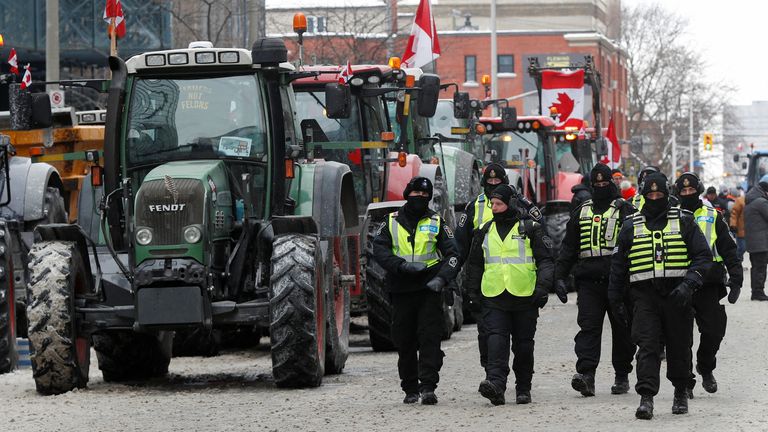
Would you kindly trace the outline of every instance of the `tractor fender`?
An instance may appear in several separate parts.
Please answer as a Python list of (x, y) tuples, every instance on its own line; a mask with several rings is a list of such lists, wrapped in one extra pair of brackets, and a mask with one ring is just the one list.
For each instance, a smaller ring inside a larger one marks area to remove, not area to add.
[(477, 185), (471, 184), (479, 179), (478, 175), (473, 177), (472, 172), (477, 171), (477, 167), (474, 156), (470, 153), (455, 147), (443, 146), (442, 152), (438, 152), (438, 156), (440, 163), (444, 165), (443, 169), (451, 204), (460, 206), (462, 208), (468, 203), (475, 199), (478, 193), (479, 187), (479, 181)]
[(348, 165), (332, 161), (325, 161), (316, 163), (314, 179), (312, 202), (312, 216), (316, 221), (321, 238), (339, 237), (348, 232), (356, 232), (359, 224), (357, 205), (352, 174)]
[[(388, 169), (386, 189), (386, 201), (400, 200), (403, 199), (403, 191), (410, 180), (420, 174), (421, 167), (424, 165), (418, 155), (412, 154), (408, 154), (406, 158), (406, 167), (400, 167), (397, 161), (393, 162), (388, 162), (387, 169)], [(398, 155), (396, 152), (390, 152), (387, 158), (396, 159)]]
[(32, 163), (30, 158), (22, 157), (13, 157), (9, 162), (9, 172), (11, 180), (11, 201), (8, 206), (24, 221), (34, 221), (44, 218), (45, 198), (46, 188), (50, 186), (61, 187), (62, 184), (58, 173), (54, 167), (46, 163)]
[(557, 193), (556, 200), (566, 201), (570, 201), (573, 196), (572, 187), (581, 183), (583, 176), (581, 173), (567, 172), (559, 172), (557, 175)]

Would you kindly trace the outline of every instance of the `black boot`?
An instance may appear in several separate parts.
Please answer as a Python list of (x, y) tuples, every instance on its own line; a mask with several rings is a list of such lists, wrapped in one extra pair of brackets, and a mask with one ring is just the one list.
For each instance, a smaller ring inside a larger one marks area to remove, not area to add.
[(753, 290), (752, 289), (751, 300), (756, 301), (768, 301), (768, 295), (765, 294), (764, 290)]
[(714, 376), (712, 372), (707, 373), (703, 373), (697, 370), (700, 374), (702, 378), (702, 388), (709, 393), (713, 393), (717, 392), (718, 388), (717, 383)]
[(611, 389), (611, 394), (617, 395), (622, 394), (626, 394), (629, 390), (629, 381), (627, 375), (621, 375), (617, 374), (615, 377), (615, 381)]
[(530, 391), (521, 390), (516, 392), (516, 404), (527, 404), (531, 403), (531, 396)]
[(688, 398), (687, 389), (683, 388), (677, 389), (676, 387), (674, 394), (672, 409), (672, 414), (688, 414)]
[(641, 396), (640, 404), (636, 412), (636, 418), (639, 419), (650, 420), (653, 416), (654, 403), (653, 402), (653, 396)]
[(505, 404), (505, 399), (504, 392), (494, 384), (487, 380), (483, 380), (480, 384), (479, 391), (483, 397), (487, 398), (494, 406), (503, 405)]
[(417, 393), (407, 393), (403, 401), (404, 404), (413, 404), (419, 401), (419, 394)]
[(580, 374), (578, 373), (573, 376), (571, 384), (573, 389), (579, 392), (586, 397), (595, 396), (594, 374)]
[(435, 391), (426, 391), (421, 393), (421, 404), (424, 405), (433, 405), (437, 404), (438, 400), (434, 392)]

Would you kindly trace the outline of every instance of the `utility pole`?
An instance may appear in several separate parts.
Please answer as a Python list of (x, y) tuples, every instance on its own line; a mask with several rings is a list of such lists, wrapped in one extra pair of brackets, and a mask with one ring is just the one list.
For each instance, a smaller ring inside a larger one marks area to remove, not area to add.
[(690, 139), (689, 146), (689, 169), (691, 172), (695, 172), (694, 163), (694, 149), (695, 139), (693, 133), (693, 113), (692, 106), (693, 102), (691, 98), (689, 105), (689, 135)]
[(676, 136), (676, 132), (674, 127), (672, 131), (671, 142), (671, 172), (669, 177), (670, 181), (674, 182), (676, 178), (677, 164), (677, 153)]
[[(60, 55), (59, 32), (59, 0), (46, 0), (46, 81), (58, 81), (60, 78), (59, 69), (60, 71)], [(58, 90), (58, 85), (54, 84), (49, 84), (46, 90)]]
[[(490, 22), (491, 40), (491, 99), (498, 99), (498, 84), (497, 71), (498, 67), (497, 62), (497, 42), (496, 19), (496, 10), (497, 0), (491, 0)], [(493, 115), (496, 115), (497, 109), (494, 104), (493, 109)]]
[(250, 39), (250, 45), (265, 37), (266, 32), (265, 11), (265, 0), (248, 0), (247, 6), (248, 28)]

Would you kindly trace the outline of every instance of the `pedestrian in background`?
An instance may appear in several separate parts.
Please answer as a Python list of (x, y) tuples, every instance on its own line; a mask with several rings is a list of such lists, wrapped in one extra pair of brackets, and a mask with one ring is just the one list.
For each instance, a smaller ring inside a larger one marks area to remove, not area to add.
[(729, 223), (730, 227), (736, 238), (737, 250), (738, 259), (743, 263), (743, 257), (746, 250), (745, 229), (744, 212), (745, 204), (745, 196), (738, 195), (735, 200), (733, 208), (732, 207)]
[(750, 255), (751, 275), (751, 300), (762, 301), (768, 301), (764, 290), (768, 260), (768, 173), (760, 178), (759, 183), (750, 189), (745, 198), (744, 219), (746, 250)]
[(468, 292), (482, 304), (484, 321), (488, 335), (488, 359), (485, 369), (487, 378), (480, 383), (479, 392), (494, 405), (505, 405), (505, 394), (509, 372), (510, 340), (514, 358), (512, 368), (515, 374), (516, 404), (527, 404), (531, 402), (531, 388), (534, 369), (534, 339), (539, 310), (545, 305), (553, 282), (554, 264), (551, 252), (552, 242), (541, 225), (530, 219), (520, 219), (515, 189), (508, 185), (500, 185), (491, 195), (493, 220), (475, 232), (468, 262)]
[(459, 255), (453, 233), (440, 216), (427, 207), (433, 195), (433, 186), (429, 178), (415, 177), (408, 184), (403, 193), (406, 203), (397, 212), (391, 213), (381, 226), (374, 240), (374, 259), (387, 271), (387, 284), (392, 306), (392, 339), (398, 351), (398, 368), (402, 389), (406, 395), (403, 402), (409, 404), (420, 401), (425, 405), (432, 405), (438, 402), (435, 392), (444, 355), (441, 349), (443, 329), (442, 295), (449, 282), (457, 276)]

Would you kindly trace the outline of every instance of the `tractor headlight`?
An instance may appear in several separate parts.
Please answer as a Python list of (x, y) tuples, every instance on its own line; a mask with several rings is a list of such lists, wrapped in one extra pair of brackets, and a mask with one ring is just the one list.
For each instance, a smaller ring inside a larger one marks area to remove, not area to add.
[(135, 238), (136, 236), (136, 242), (140, 245), (145, 246), (151, 243), (153, 238), (152, 230), (148, 228), (141, 228), (136, 231)]
[(183, 233), (185, 241), (192, 244), (199, 242), (201, 240), (202, 234), (201, 229), (196, 226), (189, 226), (184, 229)]

